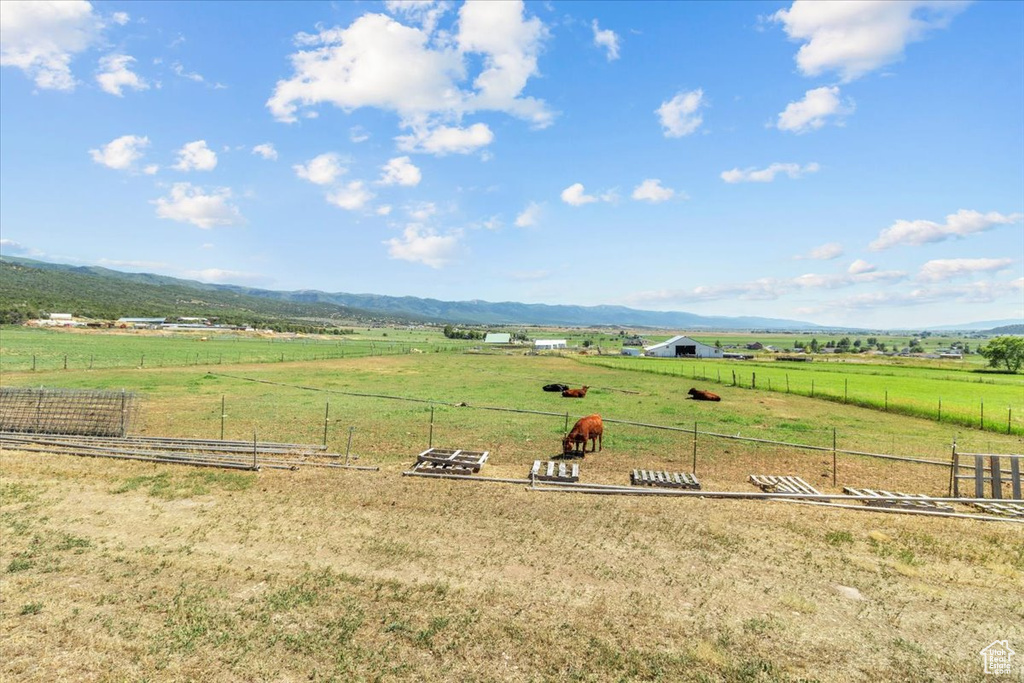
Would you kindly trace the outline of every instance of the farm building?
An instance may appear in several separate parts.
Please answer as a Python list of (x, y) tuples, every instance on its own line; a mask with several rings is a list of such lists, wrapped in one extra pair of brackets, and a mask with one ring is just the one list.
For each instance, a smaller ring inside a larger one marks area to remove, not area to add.
[(537, 339), (534, 343), (535, 350), (542, 350), (563, 349), (567, 348), (567, 342), (563, 339), (549, 339), (545, 340)]
[(678, 335), (664, 342), (645, 348), (645, 355), (651, 357), (687, 357), (710, 358), (722, 358), (724, 353), (721, 349), (702, 343), (685, 336)]
[(620, 354), (624, 356), (630, 356), (639, 357), (641, 354), (640, 350), (635, 348), (621, 348)]
[(507, 344), (511, 343), (511, 335), (508, 333), (487, 333), (483, 343), (492, 344)]

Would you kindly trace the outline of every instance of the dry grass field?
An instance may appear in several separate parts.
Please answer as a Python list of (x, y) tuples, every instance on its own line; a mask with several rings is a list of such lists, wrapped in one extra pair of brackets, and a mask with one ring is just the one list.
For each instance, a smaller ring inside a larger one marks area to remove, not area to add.
[[(5, 375), (4, 384), (131, 389), (145, 394), (140, 434), (219, 437), (221, 396), (227, 403), (226, 437), (320, 442), (326, 400), (331, 400), (330, 448), (342, 452), (351, 425), (360, 464), (381, 466), (377, 472), (313, 469), (248, 473), (4, 451), (0, 455), (0, 678), (15, 681), (613, 681), (986, 680), (979, 651), (997, 638), (1024, 650), (1024, 529), (1019, 525), (833, 509), (780, 502), (602, 496), (532, 491), (521, 485), (401, 477), (429, 440), (430, 404), (351, 395), (369, 393), (435, 400), (433, 444), (491, 451), (486, 477), (524, 477), (532, 460), (555, 454), (565, 418), (479, 409), (486, 406), (578, 415), (593, 412), (624, 420), (830, 446), (834, 426), (842, 447), (948, 460), (953, 436), (964, 449), (1020, 453), (1022, 440), (800, 397), (721, 388), (721, 405), (683, 401), (689, 380), (583, 366), (567, 358), (425, 354), (231, 368), (231, 375), (349, 393), (319, 392), (244, 381), (201, 368)], [(700, 437), (698, 473), (708, 490), (751, 490), (746, 474), (798, 474), (831, 492), (831, 454)], [(583, 481), (626, 484), (632, 467), (689, 471), (693, 443), (688, 433), (608, 424), (603, 451), (581, 461)], [(849, 456), (838, 459), (838, 483), (942, 494), (949, 479), (943, 469)], [(547, 380), (595, 386), (583, 401), (571, 402), (539, 391)]]

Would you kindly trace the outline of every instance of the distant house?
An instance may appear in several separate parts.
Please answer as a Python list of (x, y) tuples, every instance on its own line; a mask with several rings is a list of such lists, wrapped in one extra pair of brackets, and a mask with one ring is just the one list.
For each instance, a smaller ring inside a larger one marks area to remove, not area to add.
[(682, 335), (678, 335), (664, 342), (645, 348), (645, 356), (657, 357), (724, 358), (722, 349), (702, 343)]
[(73, 318), (72, 314), (68, 313), (49, 313), (49, 319), (53, 321), (71, 322)]
[(535, 350), (544, 350), (563, 349), (567, 348), (567, 341), (564, 339), (539, 339), (534, 342)]
[(489, 344), (511, 344), (511, 334), (507, 333), (489, 333), (485, 335), (484, 343)]
[(764, 350), (764, 345), (759, 342), (754, 342), (752, 343), (748, 343), (745, 348), (748, 350)]

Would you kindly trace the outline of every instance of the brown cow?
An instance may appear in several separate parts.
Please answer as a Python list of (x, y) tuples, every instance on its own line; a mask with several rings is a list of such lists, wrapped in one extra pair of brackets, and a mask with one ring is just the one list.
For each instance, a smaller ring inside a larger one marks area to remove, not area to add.
[(580, 389), (567, 389), (562, 391), (562, 397), (582, 398), (586, 396), (587, 391), (589, 387), (585, 385)]
[(582, 454), (585, 455), (586, 451), (587, 441), (591, 440), (591, 452), (603, 449), (603, 424), (600, 415), (594, 414), (582, 418), (577, 421), (570, 432), (563, 439), (563, 454), (577, 453), (582, 446)]
[(704, 390), (699, 390), (695, 388), (691, 388), (688, 393), (692, 399), (696, 400), (713, 401), (721, 401), (721, 397), (714, 393)]

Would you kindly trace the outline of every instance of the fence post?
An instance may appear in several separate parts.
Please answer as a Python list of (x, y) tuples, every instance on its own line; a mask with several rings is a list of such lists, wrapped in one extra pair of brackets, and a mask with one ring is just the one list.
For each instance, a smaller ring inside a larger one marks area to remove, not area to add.
[(786, 373), (786, 394), (790, 393), (790, 386), (788, 373)]
[(955, 437), (952, 444), (951, 465), (949, 492), (950, 497), (959, 497), (959, 488), (957, 476), (959, 470), (958, 463), (958, 456)]
[(832, 432), (833, 439), (832, 440), (832, 478), (834, 488), (837, 484), (837, 456), (836, 452), (837, 448), (836, 428), (834, 426)]
[(752, 389), (756, 389), (756, 372), (752, 372), (752, 376), (751, 387)]
[(33, 354), (32, 359), (32, 372), (36, 371), (36, 356), (37, 355)]
[(983, 431), (984, 427), (984, 402), (983, 397), (980, 400), (980, 427)]
[(346, 458), (345, 462), (346, 466), (349, 464), (350, 452), (353, 430), (354, 432), (354, 426), (349, 426), (349, 432), (348, 439), (346, 449)]
[(64, 355), (63, 369), (66, 370), (67, 370), (67, 354)]
[(1011, 425), (1012, 411), (1012, 407), (1008, 406), (1007, 430), (1007, 434), (1011, 434)]
[(434, 407), (433, 403), (431, 403), (429, 431), (428, 445), (428, 449), (432, 447), (432, 441), (434, 425)]
[(941, 423), (942, 405), (942, 400), (940, 396), (938, 399), (938, 410), (937, 421)]
[(564, 427), (563, 431), (567, 433), (568, 431), (568, 427), (569, 415), (568, 410), (565, 415), (565, 418)]
[(693, 441), (693, 455), (692, 474), (696, 475), (697, 453), (697, 440), (698, 436), (697, 423), (695, 420), (694, 424)]
[(888, 391), (886, 388), (885, 392), (885, 396), (884, 411), (887, 412), (888, 410)]
[(326, 402), (325, 415), (323, 437), (323, 445), (326, 450), (327, 443), (328, 429), (329, 420), (329, 401)]
[(813, 399), (815, 392), (815, 386), (814, 379), (812, 379), (811, 382), (811, 396)]
[(120, 430), (120, 436), (123, 437), (125, 436), (126, 413), (126, 398), (125, 389), (122, 387), (121, 398)]
[(844, 378), (844, 403), (848, 403), (848, 378)]
[(220, 438), (223, 442), (225, 433), (225, 420), (226, 416), (225, 407), (225, 397), (222, 393), (221, 412), (221, 423)]

